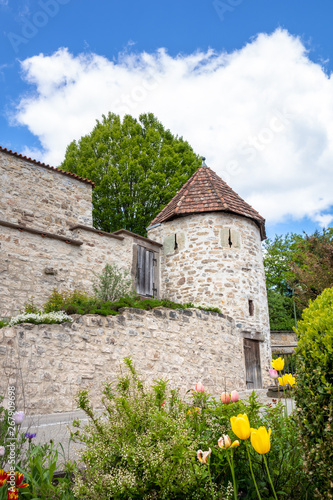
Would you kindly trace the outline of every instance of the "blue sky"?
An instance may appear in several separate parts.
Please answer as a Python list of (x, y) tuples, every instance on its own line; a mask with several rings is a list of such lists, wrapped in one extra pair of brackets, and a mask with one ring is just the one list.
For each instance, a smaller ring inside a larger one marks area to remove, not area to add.
[(333, 54), (331, 21), (333, 12), (333, 1), (283, 0), (157, 1), (19, 0), (0, 0), (1, 28), (0, 33), (1, 131), (0, 142), (2, 146), (55, 165), (61, 163), (67, 143), (89, 132), (102, 114), (111, 111), (136, 115), (150, 110), (175, 134), (182, 135), (198, 153), (207, 156), (207, 163), (266, 218), (268, 236), (291, 231), (308, 233), (324, 226), (331, 226), (333, 218), (332, 172), (333, 168), (333, 90), (331, 77)]

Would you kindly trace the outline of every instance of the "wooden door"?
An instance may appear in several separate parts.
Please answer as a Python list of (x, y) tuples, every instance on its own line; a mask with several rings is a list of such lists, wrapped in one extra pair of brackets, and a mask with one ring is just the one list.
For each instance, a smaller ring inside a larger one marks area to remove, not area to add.
[(136, 285), (137, 293), (144, 296), (153, 297), (154, 295), (154, 252), (138, 245), (137, 250), (137, 262)]
[(246, 385), (247, 389), (258, 389), (262, 388), (261, 366), (260, 359), (260, 347), (258, 341), (248, 339), (244, 339), (244, 352), (245, 358), (246, 380)]

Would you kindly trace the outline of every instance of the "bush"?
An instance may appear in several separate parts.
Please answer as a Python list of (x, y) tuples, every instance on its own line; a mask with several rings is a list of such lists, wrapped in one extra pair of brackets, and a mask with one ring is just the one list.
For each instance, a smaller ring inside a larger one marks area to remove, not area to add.
[(116, 265), (106, 264), (102, 273), (100, 274), (95, 274), (96, 281), (92, 287), (97, 298), (104, 302), (110, 301), (111, 302), (130, 294), (132, 290), (132, 281), (127, 271), (119, 269)]
[(333, 390), (333, 287), (326, 290), (303, 311), (303, 320), (298, 323), (297, 374), (297, 386), (295, 396), (298, 409), (298, 421), (305, 451), (306, 465), (310, 477), (317, 490), (317, 497), (325, 500), (333, 497)]
[(119, 377), (118, 383), (114, 392), (108, 383), (104, 390), (105, 418), (97, 417), (90, 406), (87, 391), (81, 391), (79, 395), (79, 406), (90, 418), (90, 424), (83, 430), (78, 430), (74, 436), (88, 447), (80, 455), (86, 469), (76, 477), (75, 492), (78, 499), (122, 499), (146, 499), (203, 498), (190, 496), (195, 490), (200, 477), (194, 465), (194, 461), (197, 445), (194, 439), (194, 430), (184, 424), (184, 404), (178, 396), (177, 391), (172, 391), (167, 395), (166, 384), (163, 380), (157, 381), (149, 392), (138, 378), (131, 361), (125, 360), (129, 373)]
[[(312, 499), (310, 487), (302, 460), (302, 449), (297, 438), (297, 423), (291, 418), (284, 418), (283, 404), (263, 406), (254, 392), (249, 399), (225, 405), (204, 393), (193, 392), (187, 402), (180, 398), (178, 391), (168, 389), (167, 383), (162, 380), (156, 381), (152, 387), (146, 388), (139, 378), (130, 360), (126, 359), (128, 373), (120, 376), (115, 387), (110, 384), (105, 384), (103, 401), (105, 408), (104, 414), (94, 412), (89, 402), (88, 391), (81, 391), (78, 398), (79, 406), (89, 416), (89, 425), (82, 429), (79, 422), (74, 423), (79, 429), (72, 435), (87, 447), (80, 453), (85, 469), (77, 472), (75, 488), (77, 499), (121, 500), (158, 499), (199, 500), (212, 498), (207, 466), (198, 462), (196, 455), (198, 449), (207, 450), (212, 449), (210, 468), (216, 500), (234, 498), (230, 486), (232, 479), (225, 451), (218, 447), (217, 442), (223, 433), (232, 436), (230, 417), (242, 413), (247, 413), (252, 427), (265, 426), (272, 429), (271, 450), (268, 457), (268, 465), (279, 497), (297, 500)], [(241, 443), (234, 451), (234, 460), (240, 497), (245, 500), (257, 498), (249, 467), (245, 446)], [(273, 498), (271, 489), (261, 456), (252, 449), (251, 454), (254, 471), (263, 499)]]

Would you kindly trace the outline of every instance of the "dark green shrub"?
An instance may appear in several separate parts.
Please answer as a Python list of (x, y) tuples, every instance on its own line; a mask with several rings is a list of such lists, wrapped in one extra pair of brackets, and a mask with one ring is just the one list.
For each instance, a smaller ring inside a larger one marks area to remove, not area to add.
[(298, 323), (297, 373), (296, 402), (298, 409), (298, 423), (305, 451), (306, 467), (310, 477), (317, 490), (317, 497), (325, 500), (333, 497), (333, 287), (325, 291), (303, 311), (303, 320)]

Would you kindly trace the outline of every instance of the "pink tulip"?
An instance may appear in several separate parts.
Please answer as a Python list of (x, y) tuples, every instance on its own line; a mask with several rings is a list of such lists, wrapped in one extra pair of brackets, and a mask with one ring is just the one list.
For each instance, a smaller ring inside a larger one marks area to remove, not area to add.
[(277, 370), (275, 369), (269, 369), (269, 374), (272, 379), (277, 379), (279, 375), (278, 374)]
[(196, 384), (195, 388), (196, 392), (199, 392), (204, 393), (205, 391), (205, 389), (203, 385), (200, 382)]
[(237, 402), (239, 399), (239, 395), (237, 391), (235, 390), (231, 392), (231, 402)]
[(224, 392), (223, 392), (220, 397), (222, 403), (227, 404), (230, 402), (230, 397), (228, 393)]

